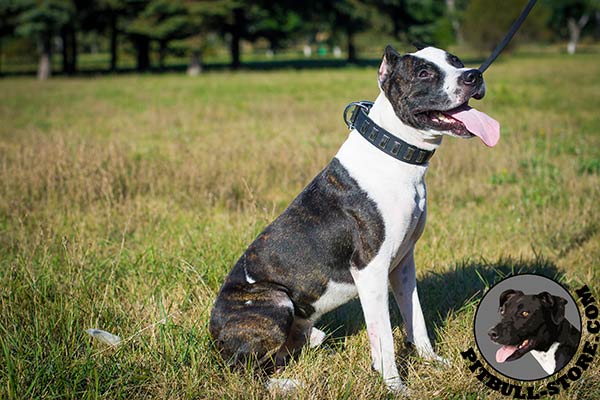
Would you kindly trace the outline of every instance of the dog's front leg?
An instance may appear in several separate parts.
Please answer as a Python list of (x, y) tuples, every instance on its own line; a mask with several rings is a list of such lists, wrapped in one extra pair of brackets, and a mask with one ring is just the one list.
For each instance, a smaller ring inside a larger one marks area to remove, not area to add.
[(407, 335), (407, 340), (414, 344), (419, 355), (425, 359), (443, 362), (446, 361), (435, 353), (429, 339), (425, 322), (418, 295), (416, 283), (416, 273), (413, 249), (411, 249), (398, 266), (391, 271), (389, 275), (391, 287), (405, 324)]
[(395, 363), (393, 338), (388, 306), (388, 264), (373, 260), (366, 268), (360, 270), (353, 268), (351, 272), (358, 292), (366, 324), (372, 358), (372, 365), (382, 376), (388, 388), (395, 392), (407, 391), (402, 383)]

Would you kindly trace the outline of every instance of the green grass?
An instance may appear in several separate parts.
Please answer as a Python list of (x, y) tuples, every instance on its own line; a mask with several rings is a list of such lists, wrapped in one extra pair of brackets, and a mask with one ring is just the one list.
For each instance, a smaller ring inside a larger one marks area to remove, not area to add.
[[(208, 73), (195, 79), (180, 75), (106, 77), (87, 79), (54, 79), (44, 83), (23, 77), (0, 81), (0, 398), (261, 398), (271, 396), (256, 377), (228, 372), (211, 348), (207, 325), (210, 307), (225, 275), (248, 244), (328, 162), (347, 135), (340, 113), (348, 102), (377, 96), (374, 68), (333, 70), (227, 73)], [(502, 141), (492, 150), (475, 140), (445, 139), (428, 172), (428, 223), (416, 254), (421, 299), (436, 348), (454, 364), (446, 369), (426, 364), (405, 349), (403, 328), (398, 313), (393, 313), (399, 366), (415, 398), (498, 398), (469, 375), (459, 353), (473, 345), (472, 321), (478, 300), (487, 287), (510, 273), (536, 271), (556, 278), (572, 289), (588, 283), (600, 299), (600, 172), (600, 118), (600, 56), (591, 54), (574, 56), (520, 56), (497, 63), (487, 73), (488, 96), (477, 106), (501, 121)], [(370, 370), (370, 354), (359, 306), (354, 302), (325, 317), (321, 324), (331, 336), (324, 347), (305, 351), (282, 374), (305, 382), (297, 398), (390, 398), (378, 376)], [(593, 398), (600, 393), (599, 362), (561, 398)], [(102, 328), (126, 339), (121, 347), (112, 349), (85, 334), (88, 328)]]

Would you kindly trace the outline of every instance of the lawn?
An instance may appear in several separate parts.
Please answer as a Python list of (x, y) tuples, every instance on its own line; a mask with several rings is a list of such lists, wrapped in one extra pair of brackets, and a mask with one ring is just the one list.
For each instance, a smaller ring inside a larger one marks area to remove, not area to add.
[[(272, 72), (210, 72), (194, 79), (181, 75), (129, 75), (35, 81), (29, 78), (0, 79), (0, 398), (192, 398), (221, 399), (270, 397), (259, 377), (227, 371), (211, 347), (207, 327), (210, 308), (224, 276), (251, 241), (329, 161), (348, 134), (340, 114), (348, 102), (377, 96), (376, 67)], [(513, 272), (536, 272), (555, 278), (572, 291), (586, 283), (600, 299), (600, 55), (586, 54), (569, 57), (565, 55), (517, 56), (502, 59), (486, 73), (488, 96), (475, 106), (501, 121), (502, 135), (498, 146), (490, 150), (478, 141), (447, 138), (432, 160), (428, 175), (428, 224), (415, 252), (421, 300), (437, 352), (453, 361), (447, 368), (427, 364), (405, 348), (401, 318), (394, 312), (394, 332), (400, 369), (415, 398), (500, 398), (471, 375), (459, 353), (474, 345), (472, 322), (478, 301), (489, 286)], [(305, 384), (294, 397), (317, 399), (342, 398), (374, 399), (390, 397), (378, 375), (371, 371), (369, 348), (359, 305), (355, 302), (325, 317), (319, 326), (330, 335), (323, 347), (304, 351), (281, 376), (299, 379)], [(559, 399), (600, 398), (599, 361)], [(86, 334), (89, 328), (101, 328), (124, 338), (120, 347), (112, 348)]]

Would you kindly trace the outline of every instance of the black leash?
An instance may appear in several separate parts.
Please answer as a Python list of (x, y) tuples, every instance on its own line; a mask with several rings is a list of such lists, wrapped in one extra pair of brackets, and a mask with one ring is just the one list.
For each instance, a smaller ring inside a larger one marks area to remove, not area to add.
[(497, 46), (491, 54), (479, 68), (482, 74), (490, 66), (509, 43), (524, 21), (527, 17), (537, 0), (530, 0), (526, 5), (522, 11), (519, 17), (517, 18), (504, 38)]
[[(350, 130), (355, 129), (369, 142), (381, 151), (394, 158), (409, 164), (416, 165), (425, 165), (433, 155), (435, 151), (430, 151), (419, 148), (406, 142), (378, 125), (368, 117), (368, 113), (374, 103), (370, 101), (360, 101), (348, 104), (345, 109), (343, 114), (344, 120)], [(352, 112), (349, 116), (349, 111), (353, 108)]]

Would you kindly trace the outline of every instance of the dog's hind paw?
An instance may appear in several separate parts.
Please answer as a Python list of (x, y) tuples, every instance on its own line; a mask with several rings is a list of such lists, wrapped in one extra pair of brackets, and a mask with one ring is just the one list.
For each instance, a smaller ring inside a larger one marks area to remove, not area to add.
[(426, 362), (431, 363), (435, 363), (439, 365), (444, 367), (448, 367), (452, 366), (452, 362), (448, 359), (442, 357), (434, 353), (424, 356), (423, 357), (423, 358)]
[(287, 393), (291, 393), (303, 388), (303, 384), (299, 381), (294, 379), (280, 378), (270, 378), (266, 385), (267, 390), (274, 392)]
[(310, 348), (314, 348), (322, 344), (326, 336), (326, 333), (316, 328), (312, 327), (309, 339), (309, 346)]

